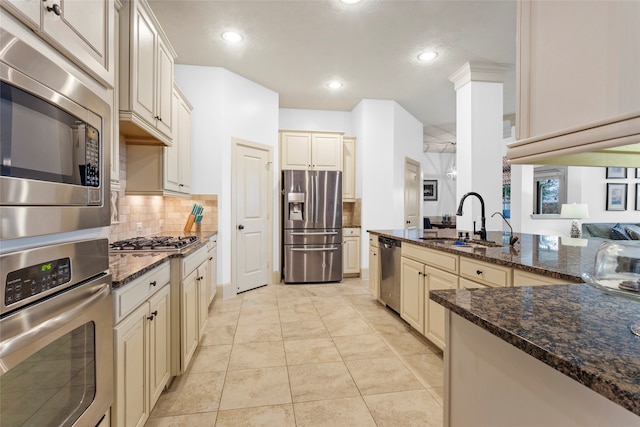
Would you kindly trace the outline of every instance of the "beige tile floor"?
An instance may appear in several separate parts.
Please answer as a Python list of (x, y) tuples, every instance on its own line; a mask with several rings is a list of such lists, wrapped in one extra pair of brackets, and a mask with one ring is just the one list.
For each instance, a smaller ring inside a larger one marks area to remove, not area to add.
[(346, 279), (341, 283), (316, 285), (272, 285), (249, 291), (228, 300), (216, 300), (210, 309), (206, 330), (188, 372), (175, 380), (161, 396), (146, 425), (150, 427), (202, 426), (441, 426), (443, 422), (442, 397), (443, 378), (442, 353), (412, 330), (408, 325), (369, 296), (366, 280)]

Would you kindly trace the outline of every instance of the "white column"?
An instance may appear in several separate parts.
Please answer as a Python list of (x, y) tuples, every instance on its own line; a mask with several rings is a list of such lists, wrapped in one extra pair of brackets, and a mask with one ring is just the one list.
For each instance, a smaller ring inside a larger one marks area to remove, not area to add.
[[(502, 158), (504, 149), (502, 145), (503, 137), (503, 85), (505, 66), (482, 63), (467, 63), (448, 78), (455, 84), (457, 107), (456, 121), (457, 145), (456, 161), (458, 173), (456, 184), (457, 199), (456, 208), (463, 195), (472, 191), (480, 194), (485, 203), (487, 230), (502, 230), (502, 219), (498, 216), (491, 218), (491, 214), (497, 211), (502, 213)], [(457, 228), (461, 230), (473, 230), (473, 221), (476, 221), (476, 229), (480, 230), (481, 205), (477, 198), (469, 197), (463, 205), (464, 215), (457, 218)]]

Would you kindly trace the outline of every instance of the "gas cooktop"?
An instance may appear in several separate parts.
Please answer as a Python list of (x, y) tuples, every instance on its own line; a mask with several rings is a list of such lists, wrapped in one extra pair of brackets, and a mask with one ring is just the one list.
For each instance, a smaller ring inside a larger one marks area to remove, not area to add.
[(170, 236), (154, 236), (152, 237), (138, 237), (114, 242), (109, 245), (111, 253), (129, 253), (133, 252), (137, 253), (144, 252), (180, 252), (196, 243), (199, 239), (195, 236), (176, 237)]

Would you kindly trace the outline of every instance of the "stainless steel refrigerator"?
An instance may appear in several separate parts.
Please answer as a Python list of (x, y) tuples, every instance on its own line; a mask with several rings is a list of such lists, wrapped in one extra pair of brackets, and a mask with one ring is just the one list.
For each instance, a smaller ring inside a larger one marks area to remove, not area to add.
[(283, 277), (285, 283), (317, 283), (342, 281), (342, 171), (320, 171), (282, 170), (283, 224), (282, 228), (283, 256)]

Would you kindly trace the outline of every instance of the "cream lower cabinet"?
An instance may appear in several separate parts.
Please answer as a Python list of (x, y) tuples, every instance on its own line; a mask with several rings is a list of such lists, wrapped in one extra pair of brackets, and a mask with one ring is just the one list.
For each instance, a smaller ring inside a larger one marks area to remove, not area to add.
[(543, 285), (566, 284), (575, 283), (564, 280), (523, 271), (522, 270), (514, 269), (513, 272), (513, 286), (534, 286)]
[(360, 228), (343, 228), (343, 276), (348, 277), (358, 277), (360, 274)]
[(380, 277), (380, 262), (379, 249), (378, 236), (374, 235), (370, 235), (369, 240), (369, 290), (372, 295), (377, 299), (379, 299)]
[(443, 349), (445, 345), (445, 311), (440, 305), (430, 300), (429, 295), (430, 290), (453, 289), (458, 289), (458, 276), (459, 256), (429, 249), (415, 245), (403, 244), (401, 248), (402, 252), (401, 263), (401, 317), (415, 329), (426, 337), (439, 348)]
[(163, 390), (170, 378), (170, 330), (171, 324), (170, 305), (169, 264), (145, 274), (134, 282), (114, 291), (114, 302), (116, 325), (114, 329), (115, 353), (115, 393), (112, 415), (115, 425), (124, 427), (143, 426)]
[(204, 245), (188, 256), (172, 258), (171, 271), (172, 293), (172, 309), (173, 317), (171, 339), (172, 344), (171, 351), (171, 373), (175, 376), (185, 373), (188, 368), (200, 340), (201, 333), (207, 320), (208, 312), (208, 259), (208, 247)]
[(207, 298), (209, 306), (213, 302), (217, 292), (217, 235), (213, 235), (210, 239), (207, 246), (208, 250), (208, 273), (209, 277), (208, 292)]

